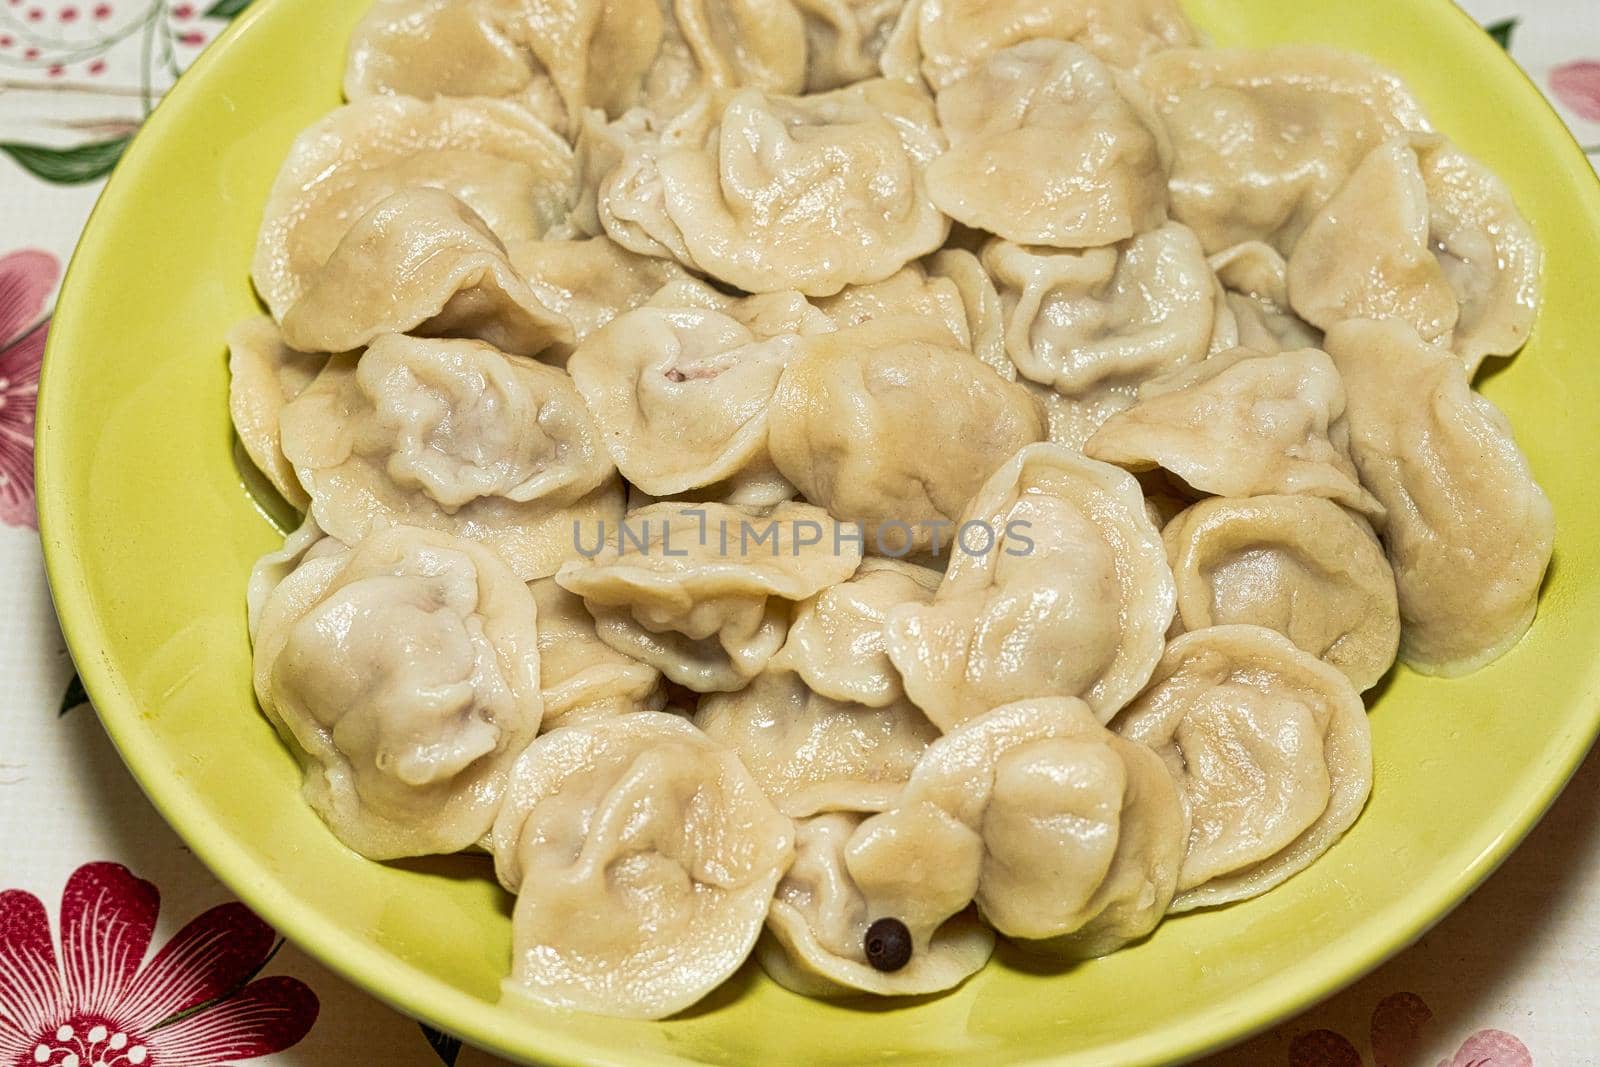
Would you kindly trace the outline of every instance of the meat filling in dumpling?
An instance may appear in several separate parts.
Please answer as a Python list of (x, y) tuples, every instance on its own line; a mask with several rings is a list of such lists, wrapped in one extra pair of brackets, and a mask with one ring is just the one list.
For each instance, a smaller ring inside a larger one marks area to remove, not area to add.
[(802, 352), (802, 336), (830, 331), (833, 323), (796, 292), (732, 299), (701, 283), (685, 281), (664, 288), (643, 307), (620, 316), (579, 347), (567, 365), (617, 467), (632, 484), (647, 494), (665, 497), (696, 490), (713, 491), (726, 502), (768, 507), (794, 496), (793, 487), (776, 471), (768, 447), (769, 415), (780, 375)]

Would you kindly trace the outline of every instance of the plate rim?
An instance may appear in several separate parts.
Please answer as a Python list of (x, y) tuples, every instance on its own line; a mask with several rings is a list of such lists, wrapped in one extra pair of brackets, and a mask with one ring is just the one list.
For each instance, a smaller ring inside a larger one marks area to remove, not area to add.
[[(76, 530), (55, 472), (66, 466), (71, 433), (49, 428), (66, 422), (65, 350), (74, 348), (77, 314), (60, 310), (88, 305), (95, 264), (107, 254), (104, 234), (146, 161), (162, 151), (165, 132), (202, 92), (209, 74), (237, 49), (246, 48), (253, 32), (286, 4), (256, 0), (207, 47), (146, 119), (100, 194), (68, 263), (41, 368), (35, 428), (36, 503), (45, 570), (61, 631), (99, 720), (133, 778), (164, 820), (199, 859), (238, 899), (330, 972), (402, 1014), (500, 1056), (558, 1067), (650, 1067), (691, 1061), (608, 1047), (540, 1026), (536, 1020), (512, 1033), (497, 1024), (501, 1010), (377, 949), (372, 943), (298, 906), (296, 896), (238, 850), (213, 821), (182, 810), (184, 797), (159, 776), (140, 772), (159, 743), (140, 725), (141, 715), (124, 681), (97, 651), (107, 644), (103, 622), (94, 612), (86, 574), (74, 549)], [(1047, 1054), (1027, 1060), (1030, 1067), (1081, 1067), (1090, 1053), (1098, 1064), (1153, 1065), (1187, 1061), (1236, 1044), (1340, 992), (1408, 947), (1462, 903), (1520, 845), (1569, 783), (1600, 735), (1600, 693), (1589, 699), (1589, 722), (1558, 752), (1555, 765), (1496, 836), (1464, 867), (1387, 909), (1404, 915), (1380, 939), (1341, 942), (1285, 971), (1269, 990), (1258, 985), (1200, 1023), (1183, 1029), (1171, 1024), (1091, 1050)], [(1537, 103), (1524, 99), (1517, 112), (1556, 133), (1560, 152), (1550, 163), (1588, 176), (1586, 207), (1600, 221), (1600, 179), (1574, 135), (1534, 80), (1453, 0), (1410, 0), (1468, 25), (1481, 40), (1466, 44), (1464, 57), (1508, 70)]]

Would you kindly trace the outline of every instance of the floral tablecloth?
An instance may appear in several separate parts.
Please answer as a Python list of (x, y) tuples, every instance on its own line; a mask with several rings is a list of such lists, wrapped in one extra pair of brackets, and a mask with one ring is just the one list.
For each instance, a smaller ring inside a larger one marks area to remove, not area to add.
[[(103, 179), (146, 114), (186, 65), (249, 0), (0, 0), (0, 679), (0, 1021), (0, 1065), (207, 1067), (244, 1061), (312, 1067), (380, 1063), (401, 1067), (491, 1063), (492, 1058), (398, 1016), (316, 965), (237, 904), (160, 820), (118, 759), (83, 696), (53, 616), (34, 525), (31, 437), (39, 371), (56, 286)], [(1535, 833), (1484, 887), (1417, 945), (1346, 992), (1207, 1064), (1300, 1067), (1578, 1067), (1600, 1064), (1600, 757), (1598, 752)], [(1466, 0), (1465, 5), (1554, 98), (1580, 140), (1600, 159), (1600, 0)], [(43, 1034), (42, 1019), (72, 1021)]]

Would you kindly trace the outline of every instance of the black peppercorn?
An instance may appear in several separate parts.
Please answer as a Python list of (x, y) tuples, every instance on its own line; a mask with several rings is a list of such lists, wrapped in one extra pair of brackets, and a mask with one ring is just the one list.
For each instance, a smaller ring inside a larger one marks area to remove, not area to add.
[(894, 918), (880, 918), (869, 925), (864, 938), (864, 950), (868, 963), (879, 972), (894, 972), (900, 970), (910, 961), (912, 954), (912, 945), (910, 932), (904, 923)]

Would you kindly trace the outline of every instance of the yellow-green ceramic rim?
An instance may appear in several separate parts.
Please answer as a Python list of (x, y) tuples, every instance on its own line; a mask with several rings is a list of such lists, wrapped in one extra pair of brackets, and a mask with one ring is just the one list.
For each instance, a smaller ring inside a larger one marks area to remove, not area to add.
[(695, 1011), (661, 1025), (518, 1013), (495, 1004), (509, 956), (508, 905), (480, 861), (459, 858), (382, 867), (343, 850), (298, 799), (296, 767), (252, 704), (242, 593), (250, 563), (281, 536), (247, 493), (229, 433), (223, 331), (256, 308), (246, 278), (259, 211), (277, 166), (295, 133), (336, 104), (344, 40), (368, 0), (259, 0), (187, 75), (134, 142), (96, 210), (70, 270), (51, 335), (39, 408), (38, 501), (47, 566), (66, 637), (107, 730), (155, 805), (213, 871), (267, 920), (342, 975), (409, 1014), (510, 1057), (550, 1064), (838, 1064), (888, 1060), (968, 1066), (1023, 1063), (1078, 1067), (1170, 1062), (1220, 1046), (1308, 1006), (1413, 941), (1492, 870), (1549, 805), (1591, 744), (1600, 716), (1594, 621), (1600, 617), (1600, 514), (1594, 416), (1600, 409), (1600, 301), (1593, 295), (1600, 238), (1600, 186), (1555, 114), (1494, 44), (1446, 0), (1192, 0), (1193, 15), (1222, 44), (1322, 42), (1361, 50), (1405, 74), (1440, 126), (1506, 178), (1548, 249), (1545, 308), (1526, 352), (1483, 376), (1484, 391), (1506, 410), (1558, 512), (1558, 552), (1537, 623), (1522, 645), (1483, 673), (1449, 683), (1398, 671), (1375, 706), (1376, 786), (1370, 807), (1352, 833), (1310, 871), (1255, 902), (1169, 921), (1147, 943), (1060, 974), (1006, 954), (955, 994), (911, 1003), (850, 1008), (793, 997), (749, 968)]

